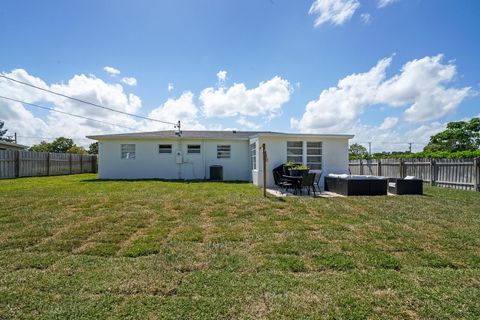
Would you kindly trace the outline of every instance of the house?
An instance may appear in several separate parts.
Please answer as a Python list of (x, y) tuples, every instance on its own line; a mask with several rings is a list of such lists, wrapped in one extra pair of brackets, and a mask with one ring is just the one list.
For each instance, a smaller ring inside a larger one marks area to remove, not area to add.
[(0, 150), (24, 150), (28, 148), (28, 146), (21, 145), (16, 143), (4, 141), (5, 140), (0, 140)]
[(250, 181), (258, 186), (262, 186), (262, 163), (260, 146), (265, 142), (267, 153), (267, 186), (274, 186), (272, 170), (277, 166), (288, 161), (306, 165), (312, 170), (321, 170), (325, 173), (348, 173), (348, 141), (354, 135), (320, 134), (297, 134), (274, 132), (250, 131), (184, 131), (180, 134), (173, 130), (164, 131), (88, 136), (88, 138), (99, 141), (99, 179), (146, 179), (150, 178), (169, 179), (205, 179)]

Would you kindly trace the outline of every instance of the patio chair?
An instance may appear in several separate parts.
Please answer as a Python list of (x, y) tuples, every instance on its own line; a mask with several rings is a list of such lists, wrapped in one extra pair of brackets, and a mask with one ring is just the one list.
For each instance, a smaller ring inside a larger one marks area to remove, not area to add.
[(316, 173), (306, 173), (308, 174), (304, 175), (299, 187), (300, 191), (300, 194), (302, 194), (302, 191), (304, 188), (307, 189), (308, 195), (310, 195), (310, 191), (312, 188), (314, 195), (315, 196), (316, 196), (314, 184), (315, 178)]
[(319, 185), (322, 173), (321, 169), (320, 171), (315, 173), (315, 176), (313, 185), (313, 189), (315, 190), (315, 186), (316, 186), (319, 193), (321, 192), (321, 190), (320, 185)]
[(293, 185), (289, 182), (284, 180), (281, 175), (279, 171), (275, 170), (273, 170), (273, 174), (275, 185), (280, 186), (278, 187), (286, 189), (293, 188)]

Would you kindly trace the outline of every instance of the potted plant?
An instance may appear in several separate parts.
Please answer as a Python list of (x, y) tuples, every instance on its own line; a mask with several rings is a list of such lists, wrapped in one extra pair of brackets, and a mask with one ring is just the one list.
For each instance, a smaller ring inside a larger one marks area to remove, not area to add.
[(302, 176), (308, 173), (309, 169), (307, 166), (301, 165), (296, 165), (294, 166), (288, 167), (289, 175), (294, 176)]

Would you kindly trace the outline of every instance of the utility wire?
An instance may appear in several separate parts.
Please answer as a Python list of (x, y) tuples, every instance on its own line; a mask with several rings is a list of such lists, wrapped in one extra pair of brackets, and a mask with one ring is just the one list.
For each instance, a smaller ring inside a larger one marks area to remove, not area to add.
[(134, 117), (138, 118), (172, 125), (177, 126), (178, 124), (176, 123), (165, 121), (160, 120), (147, 117), (126, 112), (119, 110), (107, 107), (77, 98), (73, 97), (63, 94), (47, 89), (25, 82), (0, 74), (0, 77), (4, 78), (8, 80), (34, 88), (46, 92), (59, 96), (83, 103), (99, 108), (105, 109), (114, 112)]
[(47, 110), (64, 114), (79, 118), (96, 122), (115, 126), (128, 129), (130, 130), (137, 131), (137, 129), (116, 124), (100, 120), (94, 119), (87, 117), (70, 113), (68, 112), (62, 111), (52, 108), (43, 106), (36, 104), (30, 103), (12, 98), (7, 97), (3, 96), (0, 95), (0, 98), (16, 102), (35, 107)]

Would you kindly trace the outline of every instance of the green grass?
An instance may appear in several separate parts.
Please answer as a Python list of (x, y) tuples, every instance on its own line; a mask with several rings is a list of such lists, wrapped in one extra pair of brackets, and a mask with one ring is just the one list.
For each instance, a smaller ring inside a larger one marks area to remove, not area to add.
[(97, 319), (101, 318), (154, 319), (281, 319), (330, 319), (476, 319), (480, 318), (480, 193), (427, 187), (425, 196), (322, 198), (262, 198), (260, 190), (246, 183), (222, 183), (142, 181), (97, 181), (95, 174), (0, 181), (0, 319)]

